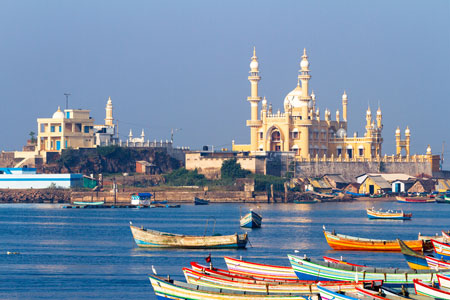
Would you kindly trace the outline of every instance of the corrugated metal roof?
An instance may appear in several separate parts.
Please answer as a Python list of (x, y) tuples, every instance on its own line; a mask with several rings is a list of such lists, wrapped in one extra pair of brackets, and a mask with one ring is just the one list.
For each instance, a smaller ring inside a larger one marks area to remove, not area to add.
[(382, 189), (390, 189), (392, 188), (390, 183), (382, 177), (380, 176), (368, 176), (372, 181)]

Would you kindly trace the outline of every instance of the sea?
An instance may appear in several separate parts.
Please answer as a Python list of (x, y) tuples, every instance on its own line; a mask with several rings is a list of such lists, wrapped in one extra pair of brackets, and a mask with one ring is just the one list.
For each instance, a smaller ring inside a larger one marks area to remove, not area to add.
[[(54, 204), (0, 204), (0, 299), (156, 299), (147, 276), (154, 268), (159, 276), (168, 276), (177, 280), (184, 280), (182, 267), (189, 267), (191, 261), (206, 264), (205, 259), (210, 253), (215, 267), (225, 268), (223, 255), (261, 263), (289, 266), (287, 254), (305, 255), (316, 258), (327, 256), (344, 259), (354, 263), (375, 266), (408, 268), (401, 253), (381, 253), (334, 251), (327, 244), (323, 234), (323, 226), (338, 233), (370, 238), (395, 239), (416, 239), (419, 232), (423, 235), (434, 235), (450, 228), (450, 205), (437, 203), (411, 204), (379, 201), (343, 202), (304, 204), (214, 204), (199, 206), (183, 203), (180, 208), (155, 208), (139, 209), (125, 208), (69, 209)], [(197, 235), (212, 234), (231, 234), (247, 231), (250, 239), (246, 249), (230, 250), (143, 249), (137, 247), (132, 237), (129, 226), (130, 220), (135, 225), (167, 232)], [(411, 221), (389, 220), (369, 220), (364, 209), (372, 207), (412, 212), (413, 216)], [(239, 217), (252, 209), (263, 216), (262, 228), (245, 230), (239, 227)], [(8, 250), (18, 254), (7, 254)]]

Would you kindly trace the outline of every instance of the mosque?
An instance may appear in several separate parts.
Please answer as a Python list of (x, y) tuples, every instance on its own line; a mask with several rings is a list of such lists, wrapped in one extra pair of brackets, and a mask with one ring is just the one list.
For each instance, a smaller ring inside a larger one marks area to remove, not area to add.
[[(232, 143), (232, 150), (239, 152), (248, 152), (252, 155), (260, 155), (267, 151), (284, 152), (292, 152), (297, 160), (316, 158), (331, 158), (351, 160), (369, 160), (381, 157), (382, 144), (383, 140), (381, 133), (383, 128), (382, 119), (382, 112), (379, 106), (373, 118), (370, 106), (366, 112), (366, 119), (365, 132), (363, 136), (359, 136), (355, 133), (349, 137), (347, 130), (347, 117), (348, 95), (344, 90), (342, 97), (342, 112), (336, 110), (336, 119), (332, 120), (330, 111), (326, 109), (322, 118), (313, 90), (310, 93), (309, 82), (311, 78), (308, 57), (305, 48), (301, 60), (297, 86), (284, 97), (284, 112), (273, 112), (272, 105), (268, 103), (264, 96), (263, 100), (258, 93), (258, 85), (261, 78), (259, 71), (259, 63), (254, 49), (250, 64), (249, 80), (251, 85), (251, 94), (247, 99), (251, 107), (251, 116), (246, 125), (250, 128), (250, 144), (240, 145)], [(396, 132), (397, 155), (402, 155), (401, 150), (405, 150), (405, 156), (409, 156), (410, 142), (410, 131), (408, 127), (405, 131), (405, 140), (401, 140), (399, 127)], [(259, 102), (261, 102), (261, 110), (259, 111)]]

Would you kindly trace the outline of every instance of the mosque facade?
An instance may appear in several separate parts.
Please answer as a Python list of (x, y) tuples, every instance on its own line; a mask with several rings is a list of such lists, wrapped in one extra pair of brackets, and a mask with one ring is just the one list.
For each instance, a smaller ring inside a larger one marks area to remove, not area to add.
[[(233, 143), (231, 150), (241, 152), (248, 152), (252, 155), (259, 155), (267, 151), (284, 152), (293, 152), (297, 160), (318, 158), (322, 159), (369, 160), (381, 157), (382, 144), (383, 140), (381, 133), (383, 128), (382, 119), (382, 113), (380, 106), (373, 117), (370, 107), (366, 110), (366, 122), (364, 136), (359, 136), (355, 133), (349, 137), (347, 130), (348, 126), (347, 119), (347, 110), (349, 98), (344, 90), (342, 97), (342, 110), (337, 112), (333, 121), (329, 109), (325, 110), (322, 117), (314, 92), (310, 91), (309, 82), (311, 78), (308, 57), (305, 48), (301, 60), (297, 86), (285, 96), (283, 105), (284, 111), (273, 112), (272, 104), (268, 104), (267, 99), (260, 96), (258, 92), (258, 87), (260, 79), (258, 59), (254, 50), (250, 65), (250, 73), (248, 77), (251, 87), (251, 93), (247, 99), (251, 107), (251, 116), (246, 125), (250, 128), (250, 144), (240, 145)], [(397, 156), (403, 148), (409, 157), (410, 130), (407, 128), (405, 132), (405, 140), (400, 140), (400, 129), (396, 130)]]

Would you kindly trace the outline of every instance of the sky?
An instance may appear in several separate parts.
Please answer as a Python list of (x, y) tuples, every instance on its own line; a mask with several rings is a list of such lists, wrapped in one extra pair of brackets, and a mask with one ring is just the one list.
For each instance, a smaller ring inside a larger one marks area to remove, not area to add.
[(32, 131), (37, 132), (37, 117), (51, 117), (58, 107), (65, 108), (65, 93), (69, 93), (69, 108), (89, 109), (97, 124), (104, 124), (106, 101), (110, 95), (114, 108), (114, 118), (118, 119), (120, 136), (125, 141), (131, 128), (136, 137), (144, 129), (147, 140), (169, 140), (173, 128), (175, 145), (199, 149), (204, 145), (230, 149), (232, 140), (239, 144), (250, 143), (250, 130), (245, 124), (250, 117), (250, 105), (246, 99), (251, 94), (248, 77), (250, 59), (254, 46), (259, 60), (261, 80), (259, 86), (260, 95), (265, 96), (275, 112), (283, 107), (284, 96), (295, 88), (303, 48), (307, 49), (311, 73), (310, 88), (314, 91), (322, 116), (326, 108), (331, 110), (333, 120), (337, 109), (341, 110), (341, 99), (344, 89), (348, 95), (348, 133), (364, 134), (365, 112), (369, 104), (374, 114), (380, 104), (383, 114), (383, 153), (390, 155), (395, 153), (395, 130), (399, 125), (403, 135), (407, 125), (411, 130), (411, 154), (424, 154), (429, 143), (434, 154), (440, 154), (445, 141), (445, 167), (450, 170), (450, 127), (448, 119), (450, 108), (450, 3), (446, 0), (422, 1), (401, 0), (395, 1), (332, 0), (328, 1), (239, 1), (151, 1), (147, 0), (121, 1), (61, 0), (45, 1), (0, 0), (0, 127), (0, 150), (20, 150)]

